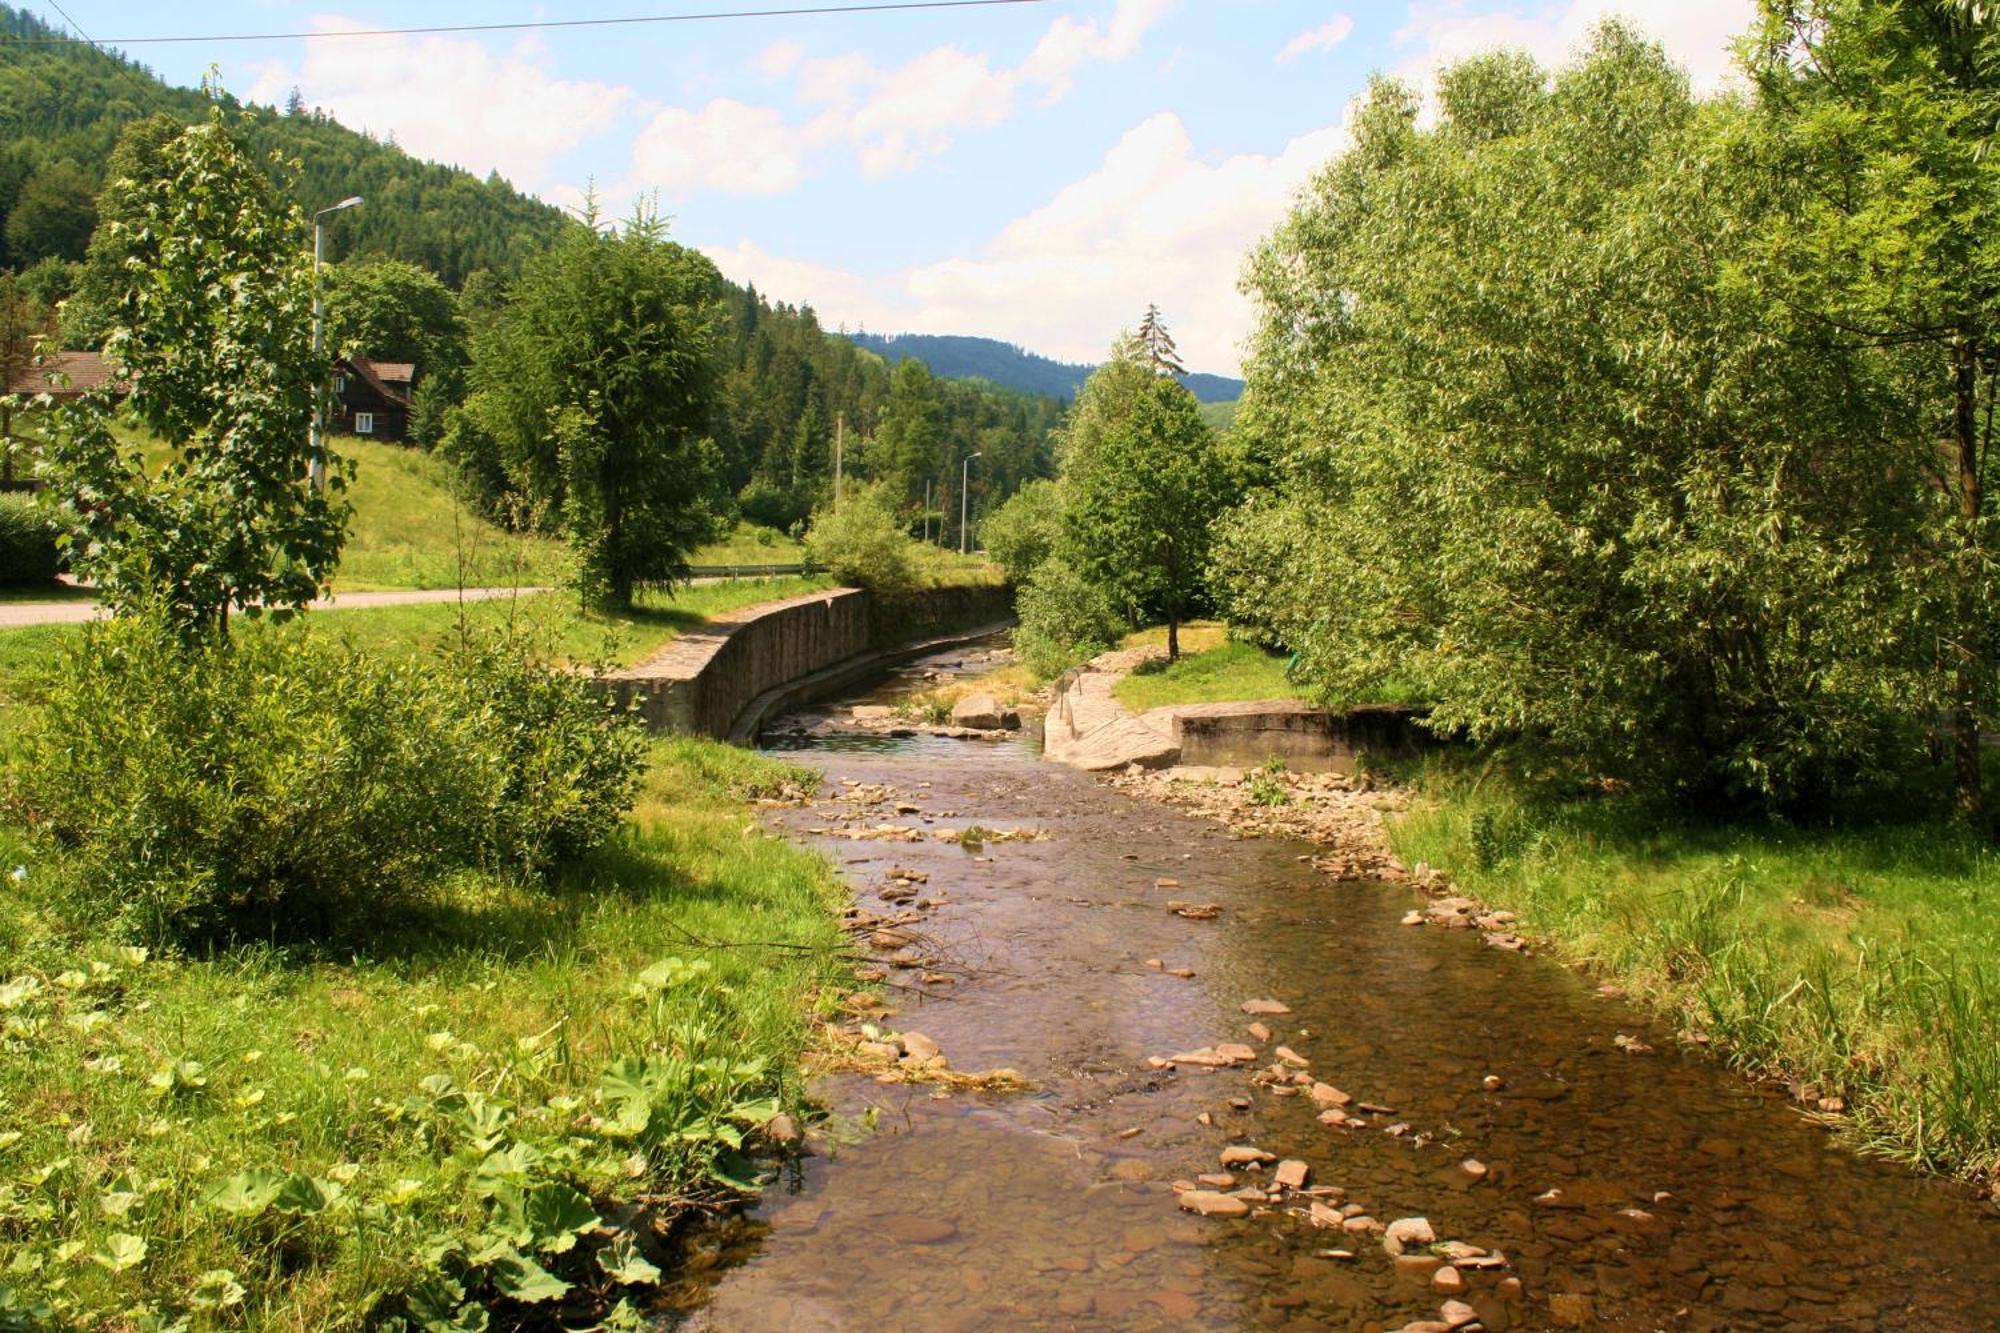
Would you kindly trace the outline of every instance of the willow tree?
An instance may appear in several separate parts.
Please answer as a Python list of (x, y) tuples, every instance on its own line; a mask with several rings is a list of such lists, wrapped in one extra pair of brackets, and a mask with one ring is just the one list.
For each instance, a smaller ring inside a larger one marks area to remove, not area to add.
[(1761, 0), (1761, 22), (1747, 48), (1764, 112), (1768, 169), (1798, 183), (1770, 227), (1777, 312), (1791, 335), (1840, 347), (1876, 348), (1912, 367), (1898, 472), (1922, 477), (1946, 502), (1933, 535), (1936, 575), (1926, 582), (1940, 604), (1939, 649), (1951, 672), (1949, 696), (1958, 810), (1969, 817), (1983, 810), (1979, 731), (1992, 720), (1996, 605), (1990, 471), (2000, 373), (2000, 157), (2000, 13), (1975, 0)]
[(1229, 523), (1218, 568), (1232, 609), (1299, 654), (1300, 673), (1330, 699), (1359, 700), (1392, 680), (1434, 700), (1433, 724), (1481, 738), (1542, 737), (1599, 770), (1710, 800), (1762, 799), (1799, 807), (1920, 750), (1914, 727), (1900, 725), (1924, 689), (1923, 615), (1906, 590), (1922, 576), (1921, 483), (1897, 467), (1894, 377), (1870, 355), (1791, 340), (1768, 321), (1768, 297), (1743, 276), (1781, 184), (1752, 163), (1750, 112), (1737, 101), (1698, 103), (1659, 49), (1620, 25), (1606, 25), (1574, 64), (1550, 76), (1525, 56), (1500, 54), (1457, 65), (1441, 78), (1438, 122), (1426, 128), (1409, 88), (1379, 82), (1357, 114), (1355, 146), (1323, 172), (1249, 266), (1248, 286), (1262, 307), (1240, 430), (1258, 433), (1285, 481)]

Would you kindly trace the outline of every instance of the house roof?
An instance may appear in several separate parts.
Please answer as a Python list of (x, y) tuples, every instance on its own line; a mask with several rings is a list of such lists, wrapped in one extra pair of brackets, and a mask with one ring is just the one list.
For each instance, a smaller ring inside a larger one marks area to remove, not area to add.
[[(8, 382), (5, 392), (30, 395), (45, 393), (61, 398), (72, 398), (107, 386), (120, 392), (126, 388), (112, 366), (100, 353), (89, 351), (60, 351), (23, 370)], [(59, 384), (55, 377), (59, 374), (68, 378), (66, 384)]]
[(408, 384), (413, 380), (415, 367), (413, 363), (389, 362), (360, 357), (351, 359), (357, 369), (366, 365), (380, 379), (386, 382)]
[(347, 358), (345, 365), (375, 393), (384, 399), (406, 409), (412, 406), (409, 390), (414, 368), (410, 363), (376, 362), (364, 357)]

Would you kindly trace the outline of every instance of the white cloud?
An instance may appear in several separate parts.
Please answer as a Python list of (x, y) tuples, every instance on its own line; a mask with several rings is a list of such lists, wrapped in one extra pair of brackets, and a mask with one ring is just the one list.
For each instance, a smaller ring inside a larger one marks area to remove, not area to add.
[(723, 98), (711, 101), (695, 113), (675, 107), (660, 111), (635, 139), (632, 151), (632, 177), (671, 193), (698, 185), (739, 195), (772, 195), (786, 193), (804, 179), (805, 171), (794, 136), (777, 110)]
[[(480, 174), (496, 169), (525, 190), (549, 188), (556, 163), (582, 144), (616, 128), (637, 98), (630, 88), (598, 82), (558, 79), (546, 70), (544, 48), (530, 39), (498, 53), (480, 41), (431, 36), (347, 37), (310, 42), (298, 66), (276, 60), (251, 67), (255, 81), (246, 97), (263, 103), (280, 103), (296, 85), (309, 105), (323, 107), (346, 125), (390, 137), (414, 155), (455, 164)], [(359, 31), (366, 26), (346, 17), (322, 15), (311, 20), (317, 32)]]
[(1080, 22), (1065, 14), (1054, 21), (1019, 70), (1023, 80), (1045, 87), (1049, 100), (1057, 100), (1068, 93), (1078, 72), (1092, 63), (1119, 63), (1134, 54), (1145, 34), (1165, 13), (1173, 0), (1119, 0), (1109, 21), (1101, 26), (1094, 18)]
[[(704, 190), (735, 194), (782, 193), (841, 153), (851, 153), (866, 178), (878, 178), (913, 169), (945, 152), (962, 133), (994, 128), (1013, 118), (1021, 94), (1040, 90), (1044, 104), (1064, 97), (1086, 67), (1129, 59), (1174, 0), (1118, 0), (1104, 21), (1058, 16), (1018, 67), (995, 67), (989, 57), (948, 44), (932, 48), (895, 67), (882, 68), (860, 52), (811, 58), (797, 42), (781, 41), (760, 52), (754, 67), (768, 80), (787, 83), (803, 114), (790, 119), (775, 108), (728, 105), (728, 131), (748, 133), (725, 153), (722, 116), (714, 102), (698, 112), (678, 107), (661, 110), (641, 138), (649, 151), (635, 154), (627, 192), (655, 185), (683, 194)], [(773, 158), (770, 168), (732, 158), (742, 159), (764, 154)], [(690, 134), (700, 142), (683, 150), (677, 141)]]
[(757, 70), (767, 80), (775, 81), (784, 79), (790, 76), (804, 57), (806, 49), (803, 44), (795, 40), (785, 39), (772, 44), (759, 54), (756, 63)]
[(1334, 50), (1353, 33), (1354, 23), (1351, 17), (1340, 13), (1324, 24), (1298, 34), (1283, 47), (1276, 57), (1276, 64), (1286, 64), (1310, 52)]
[(1464, 0), (1415, 0), (1407, 23), (1395, 36), (1399, 44), (1414, 49), (1402, 72), (1425, 84), (1438, 66), (1496, 47), (1522, 48), (1547, 65), (1560, 64), (1581, 46), (1597, 23), (1614, 16), (1626, 18), (1663, 43), (1670, 56), (1687, 69), (1698, 91), (1712, 91), (1726, 82), (1733, 68), (1730, 42), (1750, 27), (1755, 18), (1754, 0), (1677, 0), (1669, 5), (1646, 0), (1575, 0), (1531, 10), (1470, 13)]
[(747, 241), (709, 251), (726, 273), (792, 299), (807, 300), (832, 317), (886, 331), (975, 333), (1008, 339), (1048, 355), (1079, 361), (1100, 360), (1119, 331), (1135, 324), (1149, 302), (1160, 303), (1191, 368), (1232, 372), (1252, 322), (1252, 308), (1235, 287), (1242, 256), (1285, 212), (1297, 187), (1347, 142), (1344, 129), (1334, 126), (1294, 138), (1276, 155), (1242, 154), (1212, 162), (1201, 158), (1178, 116), (1164, 113), (1147, 118), (1124, 135), (1094, 170), (1011, 223), (974, 255), (870, 276), (776, 257)]

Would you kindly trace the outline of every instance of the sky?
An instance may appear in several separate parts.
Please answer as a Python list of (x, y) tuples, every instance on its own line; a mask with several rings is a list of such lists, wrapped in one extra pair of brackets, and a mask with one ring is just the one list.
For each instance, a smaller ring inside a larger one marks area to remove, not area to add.
[[(1344, 146), (1348, 106), (1378, 71), (1426, 84), (1439, 65), (1493, 46), (1514, 46), (1559, 64), (1604, 16), (1623, 13), (1659, 38), (1704, 91), (1731, 81), (1730, 40), (1749, 25), (1754, 0), (1046, 0), (960, 9), (478, 33), (297, 38), (123, 47), (169, 82), (193, 86), (212, 65), (234, 95), (279, 104), (294, 89), (348, 125), (574, 208), (594, 189), (601, 209), (620, 216), (646, 198), (672, 219), (673, 235), (777, 300), (811, 303), (829, 328), (993, 336), (1063, 360), (1093, 362), (1153, 304), (1159, 305), (1191, 369), (1235, 375), (1256, 312), (1236, 287), (1244, 253), (1281, 220), (1297, 190)], [(344, 0), (330, 4), (219, 0), (183, 7), (142, 0), (60, 0), (89, 38), (304, 33), (788, 7), (808, 0), (573, 0), (557, 7), (530, 0)], [(25, 2), (59, 24), (50, 0)]]

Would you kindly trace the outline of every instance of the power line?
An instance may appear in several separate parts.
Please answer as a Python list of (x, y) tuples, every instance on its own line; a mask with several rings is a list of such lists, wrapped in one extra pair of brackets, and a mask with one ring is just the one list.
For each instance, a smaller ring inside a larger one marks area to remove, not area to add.
[[(96, 46), (118, 46), (275, 41), (285, 40), (455, 34), (662, 24), (760, 18), (778, 18), (1041, 4), (1047, 0), (904, 0), (892, 3), (808, 6), (775, 9), (714, 11), (678, 14), (392, 28), (116, 38), (84, 41)], [(6, 39), (6, 45), (55, 44), (73, 40), (66, 37), (24, 37)]]
[(51, 5), (61, 17), (65, 19), (76, 32), (79, 38), (88, 43), (92, 41), (77, 22), (64, 10), (58, 0), (50, 0)]

